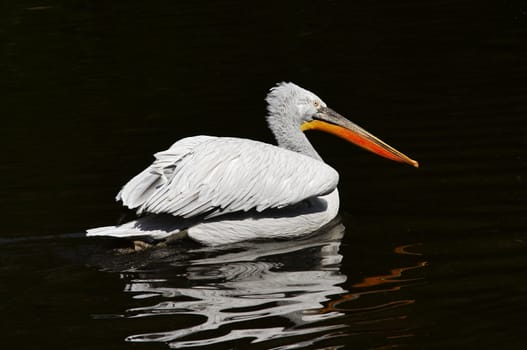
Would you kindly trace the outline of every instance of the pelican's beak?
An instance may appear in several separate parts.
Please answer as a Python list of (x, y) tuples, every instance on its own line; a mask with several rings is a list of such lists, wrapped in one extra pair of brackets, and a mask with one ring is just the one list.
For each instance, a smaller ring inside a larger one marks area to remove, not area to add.
[(325, 131), (340, 137), (380, 156), (399, 162), (409, 164), (417, 168), (419, 166), (418, 162), (410, 158), (382, 141), (358, 126), (331, 109), (326, 107), (320, 107), (316, 115), (314, 120), (302, 124), (301, 129), (302, 131), (314, 129)]

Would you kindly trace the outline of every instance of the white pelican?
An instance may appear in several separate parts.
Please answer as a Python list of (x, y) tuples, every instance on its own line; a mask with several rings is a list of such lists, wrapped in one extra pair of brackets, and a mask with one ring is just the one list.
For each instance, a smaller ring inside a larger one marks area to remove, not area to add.
[(206, 245), (217, 245), (252, 239), (273, 238), (290, 238), (308, 234), (316, 231), (331, 221), (338, 214), (339, 202), (337, 187), (339, 177), (337, 172), (323, 161), (302, 131), (313, 129), (321, 130), (334, 134), (383, 157), (418, 167), (418, 163), (380, 140), (332, 110), (315, 94), (292, 83), (281, 83), (271, 89), (266, 99), (268, 106), (267, 122), (276, 139), (278, 146), (241, 138), (198, 136), (181, 139), (166, 150), (155, 154), (155, 161), (123, 187), (116, 197), (128, 208), (135, 209), (140, 218), (122, 225), (97, 228), (88, 230), (88, 236), (132, 237), (136, 239), (165, 240), (185, 234), (194, 240)]

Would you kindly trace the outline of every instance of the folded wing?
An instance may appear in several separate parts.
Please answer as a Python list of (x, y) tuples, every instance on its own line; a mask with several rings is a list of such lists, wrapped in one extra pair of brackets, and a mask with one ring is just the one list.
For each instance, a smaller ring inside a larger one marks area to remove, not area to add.
[(183, 139), (172, 145), (168, 150), (155, 154), (156, 160), (150, 166), (127, 183), (117, 195), (117, 200), (121, 200), (124, 205), (140, 213), (168, 213), (178, 217), (189, 218), (202, 215), (208, 217), (241, 211), (255, 210), (260, 212), (272, 208), (281, 208), (298, 203), (310, 197), (327, 194), (336, 188), (338, 181), (338, 173), (325, 163), (307, 156), (261, 142), (246, 139), (204, 136), (196, 136)]

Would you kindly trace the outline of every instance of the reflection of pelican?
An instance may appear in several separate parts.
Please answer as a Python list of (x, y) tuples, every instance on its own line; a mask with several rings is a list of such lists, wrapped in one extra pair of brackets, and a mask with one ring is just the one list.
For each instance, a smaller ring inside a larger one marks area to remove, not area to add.
[[(118, 327), (132, 327), (127, 340), (133, 342), (165, 342), (172, 348), (197, 347), (202, 348), (214, 343), (226, 348), (224, 343), (239, 344), (250, 342), (265, 342), (260, 348), (290, 349), (308, 347), (319, 342), (338, 347), (344, 343), (351, 344), (356, 337), (377, 337), (386, 348), (394, 347), (413, 335), (412, 306), (415, 302), (411, 287), (422, 278), (419, 272), (426, 264), (413, 245), (402, 245), (391, 252), (404, 259), (397, 259), (396, 265), (388, 264), (381, 258), (377, 262), (373, 274), (351, 255), (346, 261), (346, 272), (350, 279), (341, 270), (341, 241), (344, 231), (343, 225), (333, 222), (317, 234), (293, 240), (278, 241), (242, 242), (216, 247), (191, 248), (196, 246), (187, 242), (175, 246), (146, 249), (136, 254), (116, 255), (105, 250), (93, 260), (104, 270), (118, 272), (125, 285), (123, 290), (135, 300), (125, 299), (125, 305), (134, 304), (121, 314), (96, 314), (95, 318), (112, 318)], [(347, 253), (353, 253), (352, 245), (347, 245)]]
[(418, 167), (417, 163), (327, 107), (321, 99), (312, 93), (292, 83), (282, 83), (272, 89), (267, 97), (268, 107), (268, 123), (278, 143), (278, 147), (246, 139), (203, 136), (189, 137), (176, 142), (167, 150), (156, 154), (154, 163), (126, 184), (116, 198), (126, 206), (136, 210), (140, 214), (167, 214), (177, 217), (168, 224), (164, 218), (163, 226), (150, 216), (118, 227), (108, 227), (89, 230), (88, 235), (127, 237), (148, 237), (161, 240), (182, 231), (195, 240), (210, 245), (221, 244), (257, 238), (289, 238), (313, 232), (325, 225), (337, 215), (339, 202), (337, 189), (338, 173), (324, 162), (301, 131), (317, 129), (332, 133), (386, 158)]
[[(308, 335), (312, 339), (321, 334), (325, 337), (331, 337), (335, 329), (340, 329), (344, 325), (317, 322), (340, 316), (339, 312), (318, 313), (330, 296), (347, 292), (339, 286), (346, 281), (346, 276), (340, 272), (339, 265), (342, 258), (338, 251), (344, 230), (343, 226), (339, 224), (325, 232), (300, 240), (240, 245), (217, 256), (209, 257), (214, 251), (207, 252), (199, 251), (199, 255), (207, 258), (191, 260), (184, 274), (188, 282), (181, 282), (181, 271), (123, 274), (128, 281), (124, 290), (134, 293), (137, 300), (155, 300), (161, 296), (166, 299), (151, 305), (129, 309), (123, 316), (132, 318), (165, 315), (203, 316), (205, 320), (199, 324), (185, 328), (130, 336), (128, 341), (145, 342), (154, 341), (167, 342), (173, 348), (211, 344), (244, 338), (254, 338), (259, 341), (303, 335)], [(277, 317), (287, 318), (289, 326), (279, 326), (271, 320)], [(273, 326), (254, 328), (257, 321), (268, 322)], [(212, 337), (207, 331), (220, 329), (223, 335)], [(193, 335), (193, 340), (181, 340), (182, 337)]]

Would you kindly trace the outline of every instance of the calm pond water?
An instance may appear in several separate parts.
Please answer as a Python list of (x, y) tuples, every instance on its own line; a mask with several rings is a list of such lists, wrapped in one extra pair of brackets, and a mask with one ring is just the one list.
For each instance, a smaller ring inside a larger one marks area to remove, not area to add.
[[(521, 1), (376, 1), (262, 2), (91, 1), (5, 1), (0, 5), (2, 150), (0, 200), (2, 226), (0, 233), (0, 300), (2, 345), (12, 349), (165, 349), (169, 348), (254, 349), (522, 348), (526, 346), (527, 299), (527, 6)], [(126, 256), (114, 254), (112, 241), (79, 237), (85, 228), (114, 224), (128, 214), (113, 199), (121, 185), (152, 161), (152, 155), (184, 136), (203, 134), (245, 137), (273, 142), (264, 120), (266, 92), (276, 81), (291, 80), (319, 94), (331, 107), (421, 162), (418, 170), (380, 159), (336, 138), (312, 132), (310, 138), (324, 158), (340, 172), (341, 216), (330, 229), (298, 241), (246, 243), (211, 249), (187, 241), (172, 249), (156, 249)]]

